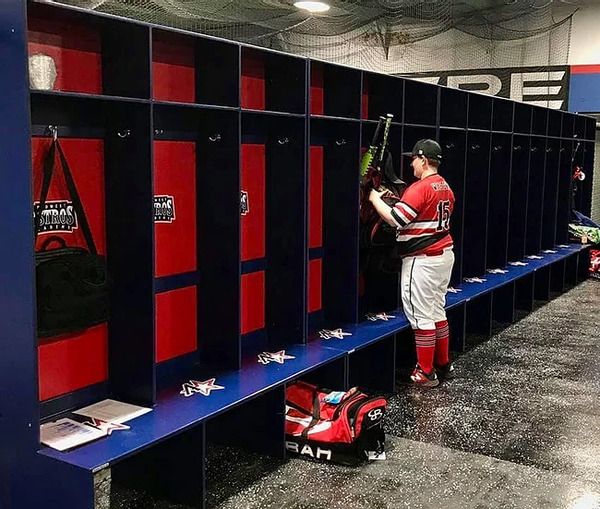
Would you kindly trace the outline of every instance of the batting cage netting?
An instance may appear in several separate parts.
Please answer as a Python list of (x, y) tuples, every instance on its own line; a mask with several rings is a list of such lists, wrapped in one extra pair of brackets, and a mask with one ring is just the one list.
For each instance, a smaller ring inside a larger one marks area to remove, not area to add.
[(375, 0), (330, 0), (330, 11), (323, 14), (314, 14), (295, 8), (291, 0), (60, 0), (67, 4), (234, 40), (370, 70), (389, 73), (409, 73), (441, 70), (560, 65), (568, 62), (572, 17), (577, 9), (577, 0)]

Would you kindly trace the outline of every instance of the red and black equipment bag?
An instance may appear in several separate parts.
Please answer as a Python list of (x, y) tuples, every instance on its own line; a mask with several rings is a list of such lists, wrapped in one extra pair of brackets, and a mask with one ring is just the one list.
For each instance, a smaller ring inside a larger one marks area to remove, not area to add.
[(383, 419), (387, 406), (387, 400), (382, 397), (372, 397), (355, 388), (345, 392), (336, 392), (299, 381), (287, 387), (286, 394), (286, 419), (285, 423), (286, 449), (301, 456), (354, 466), (384, 451), (385, 435), (383, 429)]

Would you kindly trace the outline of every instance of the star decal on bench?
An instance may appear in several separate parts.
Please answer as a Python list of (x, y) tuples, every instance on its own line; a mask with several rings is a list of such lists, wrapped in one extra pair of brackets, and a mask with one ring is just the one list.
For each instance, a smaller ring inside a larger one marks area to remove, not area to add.
[(529, 259), (534, 260), (539, 260), (544, 258), (542, 256), (534, 255), (530, 255), (526, 257)]
[(295, 359), (295, 357), (290, 355), (286, 355), (285, 350), (281, 350), (275, 353), (269, 352), (263, 352), (258, 355), (258, 363), (265, 365), (274, 362), (279, 364), (283, 364), (286, 360)]
[(548, 249), (541, 251), (546, 254), (556, 254), (557, 252), (556, 250)]
[(495, 268), (493, 269), (489, 269), (487, 272), (491, 274), (504, 274), (508, 272), (509, 271), (499, 268)]
[(463, 291), (459, 288), (448, 287), (447, 290), (448, 293), (452, 293), (455, 294)]
[(91, 421), (86, 421), (83, 423), (101, 430), (101, 431), (105, 431), (106, 435), (111, 435), (113, 431), (122, 430), (129, 430), (130, 428), (128, 425), (109, 422), (96, 418), (91, 418)]
[(396, 318), (396, 316), (394, 315), (389, 315), (385, 312), (375, 314), (373, 313), (368, 313), (366, 316), (367, 320), (372, 321), (379, 321), (377, 320), (388, 321), (392, 318)]
[(212, 378), (205, 381), (201, 382), (194, 380), (182, 384), (182, 389), (179, 393), (185, 397), (189, 397), (197, 393), (199, 393), (205, 396), (210, 396), (212, 390), (222, 390), (226, 387), (215, 384), (216, 378)]
[(345, 336), (350, 336), (353, 334), (348, 332), (344, 332), (341, 328), (331, 330), (323, 329), (318, 332), (320, 339), (330, 339), (334, 338), (339, 339), (344, 339)]
[(527, 266), (528, 264), (529, 263), (518, 261), (514, 261), (516, 262), (510, 262), (509, 264), (513, 266)]
[(483, 283), (487, 281), (488, 280), (484, 278), (474, 277), (470, 277), (468, 278), (464, 278), (464, 281), (468, 283)]

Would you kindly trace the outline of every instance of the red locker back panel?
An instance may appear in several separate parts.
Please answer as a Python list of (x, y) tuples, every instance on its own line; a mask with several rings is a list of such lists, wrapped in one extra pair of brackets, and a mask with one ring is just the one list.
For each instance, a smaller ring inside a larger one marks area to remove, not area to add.
[(77, 25), (70, 22), (61, 22), (53, 20), (29, 18), (29, 40), (28, 47), (30, 56), (40, 54), (49, 56), (53, 59), (57, 75), (54, 86), (54, 90), (99, 94), (103, 91), (102, 76), (101, 37), (99, 31), (90, 27)]
[(153, 40), (153, 95), (155, 100), (195, 103), (195, 58), (193, 45), (185, 39), (174, 36), (161, 35)]
[(243, 274), (241, 278), (241, 333), (245, 334), (265, 327), (265, 275), (264, 271), (251, 273)]
[(161, 293), (156, 295), (156, 362), (161, 362), (195, 351), (197, 347), (197, 290), (194, 286)]
[(246, 193), (247, 205), (246, 211), (242, 213), (241, 222), (241, 257), (243, 261), (261, 258), (265, 257), (265, 146), (261, 144), (242, 144), (241, 156), (242, 160), (241, 185), (242, 193)]
[(312, 248), (322, 247), (323, 205), (323, 163), (324, 151), (322, 146), (310, 146), (310, 165), (309, 188), (309, 207), (308, 211), (309, 217), (309, 247)]
[(59, 340), (41, 344), (38, 348), (39, 396), (41, 401), (69, 393), (88, 386), (106, 381), (108, 377), (108, 340), (107, 325), (103, 324), (87, 330), (83, 334), (65, 336)]
[(314, 259), (309, 261), (308, 274), (308, 311), (309, 313), (320, 310), (322, 307), (322, 259)]
[(249, 52), (244, 54), (242, 61), (241, 92), (241, 104), (242, 108), (261, 110), (265, 110), (265, 70), (263, 58), (260, 55)]
[(196, 144), (192, 142), (166, 141), (154, 141), (154, 192), (161, 205), (165, 205), (168, 209), (164, 215), (155, 216), (155, 274), (158, 277), (197, 270), (196, 245)]
[[(104, 142), (98, 139), (80, 139), (73, 138), (60, 140), (80, 196), (98, 252), (102, 254), (106, 254), (105, 203), (104, 170)], [(36, 251), (50, 234), (62, 237), (69, 246), (86, 247), (85, 240), (76, 220), (61, 168), (57, 164), (48, 196), (48, 207), (55, 207), (59, 212), (60, 219), (52, 219), (38, 236), (36, 246)], [(32, 138), (33, 197), (35, 202), (39, 202), (43, 176), (43, 162), (51, 141), (47, 138)]]
[(310, 102), (310, 110), (311, 114), (320, 115), (324, 115), (324, 88), (323, 65), (315, 62), (311, 63), (311, 79)]
[(368, 80), (365, 78), (363, 82), (362, 101), (362, 118), (364, 119), (368, 119), (369, 117), (369, 91)]

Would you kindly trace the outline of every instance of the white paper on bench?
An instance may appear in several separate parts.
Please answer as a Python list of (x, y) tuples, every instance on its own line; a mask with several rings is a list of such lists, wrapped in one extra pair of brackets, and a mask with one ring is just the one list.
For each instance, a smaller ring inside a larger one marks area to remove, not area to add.
[(75, 411), (72, 413), (98, 419), (111, 423), (121, 424), (151, 411), (153, 409), (116, 401), (111, 399), (107, 399), (102, 401)]
[(107, 431), (83, 424), (68, 418), (62, 418), (57, 421), (41, 425), (40, 429), (41, 439), (41, 443), (60, 451), (64, 451), (105, 436)]

